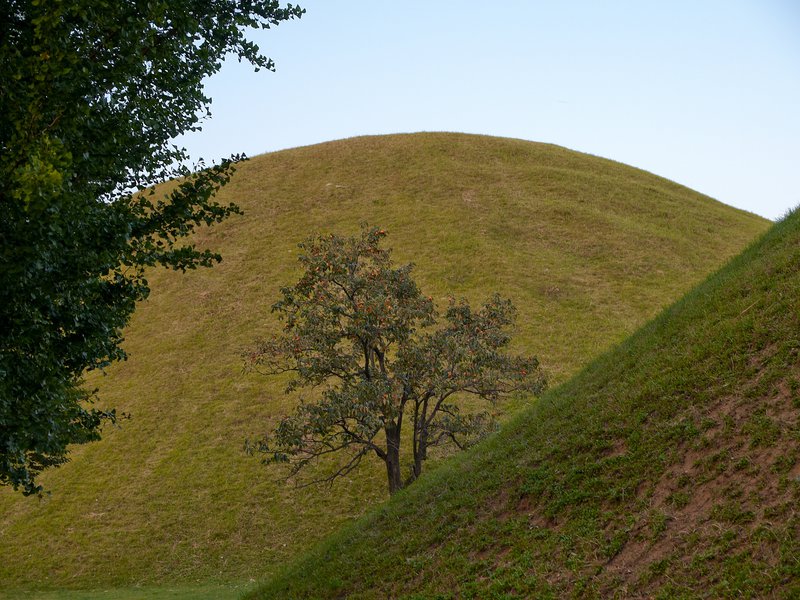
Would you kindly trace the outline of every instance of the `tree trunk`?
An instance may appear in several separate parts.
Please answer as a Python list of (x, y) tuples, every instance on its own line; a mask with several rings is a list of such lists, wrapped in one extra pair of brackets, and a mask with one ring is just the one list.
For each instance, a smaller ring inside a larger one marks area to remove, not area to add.
[(387, 449), (385, 462), (387, 469), (388, 484), (390, 494), (393, 494), (403, 487), (401, 477), (399, 448), (400, 450), (400, 428), (387, 426), (385, 430), (387, 445)]
[(421, 474), (423, 463), (427, 456), (427, 448), (428, 436), (427, 427), (423, 426), (421, 431), (418, 434), (417, 441), (417, 445), (414, 449), (414, 462), (412, 474), (410, 481), (415, 481)]

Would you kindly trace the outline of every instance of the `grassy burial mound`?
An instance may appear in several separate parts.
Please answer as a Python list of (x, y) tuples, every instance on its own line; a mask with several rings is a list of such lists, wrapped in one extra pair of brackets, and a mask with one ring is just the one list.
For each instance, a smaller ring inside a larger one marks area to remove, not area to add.
[(620, 345), (516, 418), (497, 437), (456, 458), (330, 540), (251, 598), (395, 598), (732, 597), (798, 597), (800, 591), (800, 210), (776, 226), (762, 240)]
[(767, 228), (768, 222), (648, 173), (620, 164), (553, 146), (515, 140), (451, 134), (420, 134), (351, 139), (261, 156), (243, 164), (220, 198), (237, 202), (246, 213), (198, 235), (198, 243), (221, 251), (225, 261), (213, 269), (181, 275), (160, 271), (151, 274), (152, 297), (139, 308), (125, 336), (130, 359), (88, 382), (99, 387), (101, 402), (133, 416), (119, 427), (106, 429), (103, 441), (75, 449), (72, 462), (41, 478), (52, 495), (39, 502), (0, 489), (0, 588), (118, 586), (170, 582), (229, 582), (261, 578), (347, 520), (386, 497), (380, 465), (369, 464), (331, 488), (294, 489), (242, 452), (243, 441), (266, 431), (299, 400), (282, 394), (284, 382), (242, 373), (239, 351), (280, 326), (270, 311), (281, 286), (293, 284), (299, 273), (296, 244), (315, 232), (356, 233), (362, 220), (386, 228), (396, 263), (414, 262), (417, 283), (442, 308), (450, 293), (480, 304), (492, 291), (511, 298), (519, 310), (515, 349), (538, 356), (554, 383), (562, 381), (674, 301)]

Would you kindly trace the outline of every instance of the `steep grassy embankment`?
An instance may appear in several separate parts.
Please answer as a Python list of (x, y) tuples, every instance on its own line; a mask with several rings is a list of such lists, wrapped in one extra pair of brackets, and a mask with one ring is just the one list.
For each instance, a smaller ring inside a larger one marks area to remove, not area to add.
[(764, 239), (627, 340), (513, 420), (498, 436), (443, 466), (327, 542), (250, 598), (547, 598), (582, 597), (715, 598), (800, 598), (800, 214), (799, 210), (771, 230)]
[(41, 502), (0, 489), (0, 588), (125, 586), (169, 582), (236, 582), (262, 577), (347, 520), (385, 497), (383, 475), (376, 463), (332, 488), (292, 489), (241, 451), (244, 438), (262, 433), (298, 399), (283, 396), (281, 383), (242, 373), (237, 351), (278, 326), (269, 309), (281, 287), (297, 277), (296, 244), (315, 231), (355, 232), (363, 219), (386, 228), (398, 262), (415, 261), (418, 283), (441, 304), (449, 293), (479, 301), (495, 290), (512, 298), (519, 309), (517, 347), (538, 355), (556, 383), (563, 381), (603, 350), (622, 339), (764, 231), (769, 223), (668, 181), (624, 165), (543, 144), (466, 135), (420, 134), (353, 139), (260, 156), (243, 165), (220, 199), (237, 201), (246, 213), (199, 235), (199, 241), (221, 251), (226, 260), (214, 269), (185, 274), (153, 272), (151, 298), (139, 308), (125, 336), (131, 359), (90, 382), (99, 386), (102, 402), (134, 416), (120, 428), (106, 430), (104, 441), (76, 449), (72, 462), (42, 478), (52, 495)]

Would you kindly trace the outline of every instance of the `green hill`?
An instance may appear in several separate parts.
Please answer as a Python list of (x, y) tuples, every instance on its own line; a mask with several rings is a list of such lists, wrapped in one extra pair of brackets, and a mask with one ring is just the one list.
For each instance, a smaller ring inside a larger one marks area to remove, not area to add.
[(674, 598), (800, 598), (800, 223), (798, 210), (750, 249), (624, 342), (519, 416), (492, 440), (454, 459), (326, 543), (250, 598), (563, 598), (567, 597)]
[[(643, 171), (554, 146), (515, 140), (452, 134), (419, 134), (351, 139), (260, 156), (244, 164), (220, 198), (238, 202), (246, 213), (199, 235), (198, 241), (221, 251), (225, 261), (214, 269), (181, 275), (158, 271), (151, 276), (152, 296), (138, 310), (125, 336), (130, 359), (88, 382), (99, 387), (102, 403), (132, 414), (132, 419), (106, 431), (102, 442), (76, 448), (71, 462), (41, 478), (52, 495), (39, 502), (0, 489), (0, 589), (41, 587), (84, 588), (172, 583), (245, 582), (265, 576), (353, 517), (385, 498), (383, 474), (376, 463), (331, 488), (294, 489), (279, 482), (278, 475), (242, 453), (243, 440), (266, 431), (298, 399), (282, 395), (282, 383), (242, 373), (238, 351), (278, 326), (269, 311), (280, 286), (292, 283), (298, 274), (297, 243), (314, 232), (354, 233), (363, 219), (387, 229), (397, 263), (413, 261), (419, 286), (442, 306), (450, 293), (480, 302), (493, 290), (512, 298), (519, 310), (517, 347), (539, 356), (554, 383), (563, 382), (603, 351), (624, 338), (738, 252), (770, 223)], [(431, 547), (419, 537), (426, 550), (404, 558), (423, 562)], [(536, 477), (522, 479), (537, 499)], [(599, 444), (586, 430), (586, 447)], [(549, 400), (537, 412), (561, 404)], [(474, 452), (462, 465), (479, 460)], [(449, 548), (443, 537), (435, 547)], [(616, 439), (613, 427), (604, 439)], [(408, 499), (429, 488), (420, 486)]]

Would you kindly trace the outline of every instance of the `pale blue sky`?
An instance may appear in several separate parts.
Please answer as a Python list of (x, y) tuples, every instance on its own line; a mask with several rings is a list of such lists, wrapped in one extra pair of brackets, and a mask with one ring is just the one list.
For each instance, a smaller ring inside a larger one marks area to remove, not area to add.
[(383, 2), (375, 0), (300, 0), (308, 12), (302, 19), (253, 36), (265, 53), (276, 60), (278, 73), (253, 73), (251, 67), (231, 62), (207, 84), (213, 115), (200, 132), (182, 139), (194, 158), (217, 159), (238, 152), (259, 153), (359, 135), (422, 131), (454, 131), (488, 134), (552, 143), (630, 164), (676, 181), (727, 203), (775, 219), (800, 202), (800, 0), (702, 1), (626, 1), (480, 2), (469, 0)]

